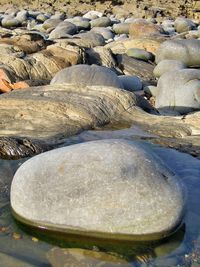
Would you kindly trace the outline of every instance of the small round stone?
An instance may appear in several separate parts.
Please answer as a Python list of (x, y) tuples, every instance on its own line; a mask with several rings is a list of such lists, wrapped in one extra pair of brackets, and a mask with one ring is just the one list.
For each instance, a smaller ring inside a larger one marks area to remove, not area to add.
[(131, 48), (127, 50), (126, 53), (129, 56), (134, 58), (139, 59), (146, 61), (153, 61), (154, 59), (154, 55), (151, 53), (143, 49), (135, 48)]

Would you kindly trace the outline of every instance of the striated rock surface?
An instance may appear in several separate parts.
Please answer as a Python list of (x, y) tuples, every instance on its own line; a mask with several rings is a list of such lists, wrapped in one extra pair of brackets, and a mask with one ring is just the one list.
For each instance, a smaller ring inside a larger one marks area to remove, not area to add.
[(153, 110), (146, 100), (144, 101), (139, 97), (118, 88), (102, 86), (86, 86), (67, 84), (57, 85), (56, 84), (47, 86), (33, 87), (27, 89), (15, 91), (0, 96), (0, 108), (1, 112), (0, 125), (0, 135), (22, 136), (23, 137), (41, 138), (69, 136), (77, 133), (85, 129), (89, 129), (106, 124), (113, 120), (129, 120), (130, 114), (126, 111), (130, 108), (132, 109), (135, 105), (152, 110)]

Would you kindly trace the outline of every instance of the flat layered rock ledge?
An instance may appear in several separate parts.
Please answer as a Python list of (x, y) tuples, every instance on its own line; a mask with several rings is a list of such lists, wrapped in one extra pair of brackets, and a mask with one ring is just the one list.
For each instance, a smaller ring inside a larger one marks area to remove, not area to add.
[(27, 89), (11, 91), (11, 92), (0, 96), (0, 110), (1, 114), (0, 121), (0, 136), (15, 137), (24, 137), (44, 140), (53, 139), (58, 140), (59, 138), (71, 136), (87, 129), (93, 129), (111, 123), (121, 123), (125, 122), (138, 125), (148, 131), (162, 137), (185, 138), (200, 135), (200, 111), (181, 116), (160, 116), (153, 107), (143, 98), (120, 88), (104, 86), (86, 86), (66, 83), (64, 84), (57, 84), (33, 87)]
[(184, 191), (178, 177), (156, 156), (148, 145), (119, 139), (105, 140), (93, 141), (52, 150), (36, 156), (25, 162), (17, 171), (11, 184), (11, 207), (16, 218), (24, 223), (53, 231), (97, 237), (137, 241), (156, 240), (167, 236), (174, 232), (180, 224), (184, 213), (185, 205)]

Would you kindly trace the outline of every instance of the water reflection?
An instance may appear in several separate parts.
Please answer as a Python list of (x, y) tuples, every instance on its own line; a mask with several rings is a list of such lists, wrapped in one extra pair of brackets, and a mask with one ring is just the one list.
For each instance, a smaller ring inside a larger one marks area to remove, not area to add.
[[(157, 266), (161, 267), (168, 266), (191, 266), (200, 262), (200, 211), (199, 207), (200, 187), (200, 161), (187, 154), (170, 149), (163, 148), (159, 146), (148, 144), (153, 147), (154, 152), (162, 158), (168, 165), (171, 169), (179, 175), (187, 190), (187, 209), (183, 227), (174, 235), (166, 239), (161, 242), (150, 245), (148, 244), (136, 249), (136, 247), (130, 244), (125, 246), (121, 244), (100, 244), (89, 242), (89, 240), (66, 240), (59, 241), (46, 235), (41, 235), (33, 229), (28, 229), (30, 233), (27, 233), (27, 229), (22, 227), (15, 222), (11, 214), (9, 199), (10, 185), (14, 174), (17, 169), (27, 159), (11, 161), (5, 160), (0, 160), (0, 267), (37, 266), (51, 266), (46, 256), (48, 251), (56, 245), (64, 247), (81, 247), (91, 249), (99, 249), (102, 251), (113, 251), (123, 255), (131, 261), (133, 266)], [(132, 140), (139, 136), (151, 136), (138, 128), (130, 128), (130, 129), (95, 131), (87, 131), (79, 135), (66, 140), (65, 145), (100, 139), (113, 138), (122, 138)]]

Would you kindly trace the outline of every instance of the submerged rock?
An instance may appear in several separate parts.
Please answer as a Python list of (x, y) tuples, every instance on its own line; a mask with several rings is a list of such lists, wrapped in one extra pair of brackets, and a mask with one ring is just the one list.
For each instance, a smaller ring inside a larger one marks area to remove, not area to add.
[(133, 265), (132, 264), (123, 259), (118, 256), (102, 252), (95, 251), (83, 249), (74, 249), (76, 248), (62, 249), (54, 247), (47, 254), (47, 258), (48, 258), (52, 266), (53, 267), (71, 267), (75, 266), (84, 267), (91, 267), (95, 266), (108, 267), (115, 267), (119, 266), (124, 267), (130, 267)]
[(14, 177), (11, 188), (11, 205), (14, 212), (19, 219), (30, 225), (34, 224), (63, 232), (99, 237), (129, 240), (151, 240), (163, 238), (171, 233), (180, 224), (184, 209), (184, 197), (181, 185), (176, 175), (167, 168), (153, 153), (147, 145), (118, 139), (88, 142), (54, 150), (39, 155), (27, 161), (19, 168)]

